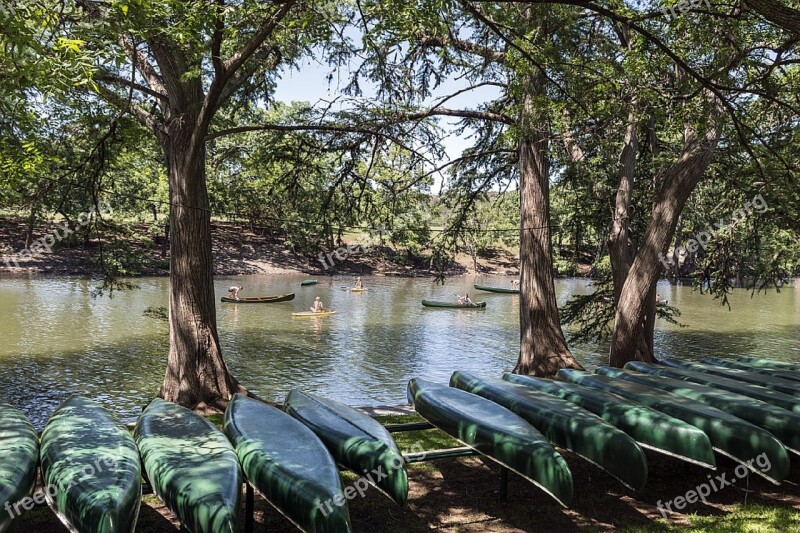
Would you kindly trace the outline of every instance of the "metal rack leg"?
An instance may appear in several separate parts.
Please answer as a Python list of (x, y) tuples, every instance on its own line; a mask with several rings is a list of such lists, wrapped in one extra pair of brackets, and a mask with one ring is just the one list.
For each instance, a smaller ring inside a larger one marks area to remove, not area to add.
[(254, 529), (254, 491), (252, 486), (248, 483), (246, 483), (246, 493), (245, 512), (246, 516), (245, 521), (245, 533), (253, 533)]

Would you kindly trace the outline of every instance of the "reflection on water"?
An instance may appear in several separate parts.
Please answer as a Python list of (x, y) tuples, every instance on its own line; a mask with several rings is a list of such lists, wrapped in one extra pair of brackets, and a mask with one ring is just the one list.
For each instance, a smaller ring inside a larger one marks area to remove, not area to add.
[[(279, 400), (294, 386), (354, 405), (405, 403), (405, 383), (413, 376), (446, 383), (453, 369), (496, 375), (513, 367), (518, 351), (518, 296), (475, 292), (470, 285), (476, 282), (508, 287), (508, 279), (453, 278), (441, 287), (426, 279), (365, 278), (366, 293), (350, 293), (351, 278), (323, 279), (317, 286), (299, 287), (302, 276), (253, 276), (236, 282), (247, 287), (245, 296), (296, 292), (295, 301), (273, 304), (217, 304), (220, 337), (227, 362), (240, 381), (262, 397)], [(0, 388), (3, 400), (21, 408), (40, 426), (68, 394), (81, 393), (98, 399), (127, 421), (132, 421), (158, 389), (165, 370), (168, 328), (165, 322), (143, 316), (146, 307), (167, 305), (167, 280), (162, 278), (137, 279), (140, 289), (116, 294), (113, 299), (91, 298), (89, 281), (73, 279), (0, 279)], [(659, 322), (655, 341), (658, 354), (695, 358), (706, 356), (731, 357), (746, 355), (800, 361), (800, 285), (764, 295), (738, 291), (731, 296), (732, 312), (688, 287), (673, 287), (665, 283), (659, 286), (660, 295), (681, 309), (686, 329)], [(469, 291), (474, 299), (488, 301), (486, 311), (421, 308), (421, 299), (452, 300)], [(577, 358), (590, 369), (605, 362), (608, 346), (572, 346)], [(307, 310), (317, 295), (338, 314), (320, 318), (292, 319), (291, 312)], [(571, 294), (588, 291), (585, 279), (558, 280), (558, 302), (563, 303)], [(224, 296), (231, 280), (217, 279), (217, 297)]]

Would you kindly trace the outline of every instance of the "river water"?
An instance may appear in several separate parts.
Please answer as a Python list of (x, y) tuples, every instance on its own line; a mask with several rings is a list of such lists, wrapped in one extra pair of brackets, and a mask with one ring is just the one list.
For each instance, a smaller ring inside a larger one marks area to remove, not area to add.
[[(412, 376), (445, 383), (454, 369), (494, 376), (513, 367), (518, 353), (518, 296), (475, 292), (472, 283), (508, 287), (510, 278), (450, 278), (443, 287), (426, 278), (365, 277), (366, 293), (351, 293), (352, 278), (321, 278), (318, 286), (300, 287), (301, 275), (249, 276), (215, 280), (218, 298), (233, 284), (246, 286), (240, 297), (295, 292), (294, 301), (274, 304), (217, 304), (219, 333), (226, 361), (239, 380), (263, 398), (279, 400), (294, 386), (353, 405), (397, 404), (406, 402), (405, 385)], [(0, 280), (0, 391), (3, 401), (21, 408), (40, 428), (59, 403), (73, 392), (97, 398), (127, 422), (135, 420), (143, 405), (156, 394), (165, 372), (168, 329), (165, 321), (143, 315), (147, 307), (167, 306), (168, 281), (164, 278), (134, 279), (139, 289), (115, 293), (113, 298), (91, 296), (92, 282), (79, 279), (20, 278)], [(689, 358), (755, 356), (800, 362), (800, 282), (777, 293), (755, 294), (739, 289), (730, 298), (732, 310), (687, 286), (674, 286), (661, 282), (658, 293), (682, 310), (684, 329), (659, 321), (655, 339), (657, 354)], [(474, 301), (486, 300), (486, 310), (427, 309), (420, 306), (421, 299), (450, 300), (468, 291)], [(578, 358), (589, 370), (604, 363), (609, 349), (606, 345), (571, 346)], [(292, 318), (291, 312), (307, 310), (317, 295), (337, 315), (321, 318)], [(585, 279), (556, 280), (560, 304), (571, 295), (589, 290)]]

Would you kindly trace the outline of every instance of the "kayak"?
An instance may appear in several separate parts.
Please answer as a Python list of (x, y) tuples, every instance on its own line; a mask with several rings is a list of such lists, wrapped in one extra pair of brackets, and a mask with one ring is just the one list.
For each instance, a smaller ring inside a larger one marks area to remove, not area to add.
[(310, 429), (294, 418), (280, 410), (265, 403), (236, 394), (227, 407), (224, 417), (224, 432), (234, 446), (246, 477), (259, 493), (282, 514), (300, 529), (307, 532), (352, 532), (346, 500), (337, 506), (334, 502), (344, 490), (338, 467), (323, 443)]
[[(728, 413), (699, 402), (660, 390), (620, 379), (569, 369), (562, 369), (555, 375), (557, 379), (619, 395), (685, 421), (697, 427), (706, 433), (716, 451), (746, 465), (752, 471), (777, 485), (789, 475), (789, 457), (783, 445), (771, 434)], [(752, 461), (763, 454), (768, 461), (768, 466), (764, 471), (753, 468)]]
[(517, 289), (512, 289), (496, 287), (485, 286), (477, 284), (473, 284), (475, 289), (489, 292), (509, 294), (519, 294), (521, 290)]
[(711, 444), (707, 435), (698, 428), (683, 421), (642, 405), (626, 400), (622, 397), (566, 382), (509, 373), (504, 373), (502, 379), (550, 394), (571, 402), (595, 414), (614, 426), (624, 431), (638, 442), (640, 446), (695, 464), (712, 469), (717, 468)]
[(795, 382), (800, 381), (800, 371), (794, 371), (785, 369), (760, 367), (737, 361), (706, 357), (701, 360), (707, 364), (750, 372), (760, 376), (761, 379), (766, 379), (762, 376), (769, 376), (769, 380), (777, 377), (779, 382), (791, 381), (796, 383), (787, 386), (793, 387), (795, 392), (800, 392), (800, 386)]
[(309, 286), (318, 284), (318, 280), (308, 279), (310, 280), (305, 280), (300, 283), (301, 286)]
[(183, 526), (194, 533), (233, 533), (236, 529), (243, 479), (236, 454), (227, 438), (208, 420), (183, 407), (156, 397), (143, 411), (135, 427), (134, 434), (146, 473), (154, 492), (178, 518)]
[(447, 302), (436, 301), (426, 300), (422, 300), (422, 304), (424, 307), (437, 308), (448, 308), (471, 309), (484, 309), (486, 306), (486, 302), (475, 302), (472, 304), (463, 304)]
[(771, 369), (781, 369), (796, 372), (800, 372), (800, 363), (796, 363), (751, 357), (739, 357), (737, 361), (756, 367)]
[(552, 444), (569, 450), (609, 473), (629, 488), (639, 491), (643, 488), (647, 479), (647, 462), (643, 451), (632, 438), (622, 431), (607, 423), (601, 418), (563, 399), (497, 378), (478, 378), (466, 372), (453, 372), (449, 385), (477, 395), (503, 406), (523, 418), (544, 435)]
[(292, 293), (273, 296), (257, 297), (251, 297), (235, 299), (227, 297), (222, 297), (221, 302), (238, 303), (272, 303), (290, 301), (295, 298), (295, 294)]
[(292, 317), (321, 317), (328, 316), (336, 314), (336, 311), (332, 311), (316, 312), (306, 311), (308, 312), (300, 312), (292, 313)]
[(368, 290), (365, 288), (350, 288), (351, 292), (364, 292)]
[(408, 494), (408, 480), (405, 460), (392, 436), (385, 427), (371, 417), (348, 406), (322, 397), (305, 393), (295, 387), (286, 398), (284, 408), (287, 413), (307, 426), (321, 439), (337, 462), (359, 475), (401, 506), (405, 504)]
[(701, 372), (707, 374), (719, 376), (757, 385), (789, 395), (800, 397), (800, 388), (796, 382), (736, 368), (729, 368), (726, 366), (716, 366), (716, 360), (708, 359), (703, 360), (712, 364), (695, 363), (666, 357), (659, 360), (661, 363), (669, 367)]
[(518, 415), (487, 399), (458, 389), (415, 378), (408, 382), (408, 399), (413, 402), (416, 411), (430, 423), (467, 446), (524, 477), (546, 492), (564, 507), (570, 505), (573, 495), (572, 474), (563, 458), (540, 432)]
[(24, 414), (16, 408), (6, 404), (0, 404), (0, 456), (2, 460), (0, 464), (0, 501), (9, 503), (11, 506), (0, 512), (0, 532), (5, 532), (11, 527), (14, 517), (25, 511), (19, 506), (13, 512), (13, 505), (32, 493), (36, 483), (39, 452), (39, 438), (33, 426)]
[(40, 454), (43, 485), (56, 490), (46, 490), (46, 498), (53, 511), (69, 530), (90, 533), (134, 532), (139, 511), (142, 491), (140, 458), (134, 440), (126, 429), (99, 403), (81, 396), (72, 396), (60, 405), (48, 421), (42, 433)]
[(800, 414), (800, 398), (786, 394), (757, 385), (717, 375), (695, 371), (650, 364), (637, 361), (633, 361), (626, 364), (624, 368), (642, 373), (667, 377), (717, 388), (759, 400), (778, 407)]
[(716, 388), (662, 376), (655, 376), (632, 371), (609, 367), (598, 367), (595, 373), (637, 383), (659, 389), (697, 401), (726, 412), (770, 432), (782, 442), (787, 449), (800, 455), (800, 415), (749, 397)]

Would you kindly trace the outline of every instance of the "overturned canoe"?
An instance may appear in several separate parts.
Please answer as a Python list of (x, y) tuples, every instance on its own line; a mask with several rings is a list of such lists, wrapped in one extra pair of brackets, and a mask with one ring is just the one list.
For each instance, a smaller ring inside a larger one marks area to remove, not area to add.
[[(619, 395), (685, 421), (703, 430), (708, 436), (715, 450), (745, 465), (753, 472), (760, 475), (773, 483), (778, 484), (786, 478), (789, 472), (789, 458), (785, 448), (775, 436), (760, 428), (728, 413), (702, 403), (658, 389), (616, 378), (563, 368), (556, 375), (557, 379)], [(753, 460), (762, 454), (768, 461), (768, 466), (762, 471), (753, 467)]]
[(609, 367), (600, 367), (595, 371), (599, 374), (629, 381), (662, 390), (709, 405), (732, 415), (770, 432), (782, 442), (786, 448), (800, 455), (800, 415), (761, 401), (739, 394), (720, 389), (659, 375), (655, 376), (633, 371)]
[(346, 500), (338, 500), (344, 490), (337, 466), (324, 444), (309, 428), (283, 411), (259, 401), (236, 394), (227, 407), (224, 418), (224, 432), (234, 446), (247, 479), (277, 510), (304, 532), (352, 532)]
[(601, 418), (565, 400), (520, 385), (494, 378), (478, 378), (466, 372), (453, 372), (449, 385), (495, 402), (520, 416), (538, 430), (553, 444), (569, 450), (609, 473), (629, 488), (639, 491), (643, 488), (647, 480), (647, 462), (643, 452), (633, 439)]
[(437, 308), (447, 308), (470, 309), (482, 309), (486, 307), (486, 302), (475, 302), (471, 304), (462, 304), (450, 302), (446, 302), (426, 300), (422, 300), (422, 304), (424, 307)]
[(210, 421), (179, 405), (156, 398), (143, 411), (136, 425), (134, 434), (148, 478), (156, 494), (188, 530), (194, 533), (232, 533), (236, 531), (243, 480), (236, 453), (227, 438)]
[(789, 380), (773, 377), (756, 372), (744, 370), (737, 368), (730, 368), (726, 366), (717, 366), (716, 360), (705, 358), (706, 363), (699, 363), (689, 362), (677, 359), (664, 357), (659, 360), (662, 364), (669, 367), (690, 370), (737, 380), (743, 382), (750, 383), (796, 397), (800, 397), (800, 384)]
[(749, 372), (761, 376), (761, 379), (767, 379), (771, 380), (778, 377), (776, 381), (784, 383), (788, 381), (796, 382), (791, 385), (800, 395), (800, 387), (797, 383), (800, 379), (800, 371), (795, 371), (784, 368), (770, 368), (759, 366), (755, 366), (744, 362), (721, 359), (709, 357), (702, 358), (703, 363)]
[(286, 398), (285, 403), (286, 412), (310, 428), (324, 443), (336, 461), (353, 471), (399, 504), (404, 506), (408, 495), (408, 480), (405, 460), (391, 435), (384, 426), (369, 416), (341, 403), (293, 389)]
[(236, 299), (222, 296), (221, 301), (231, 303), (273, 303), (289, 301), (293, 300), (295, 297), (295, 293), (290, 293), (281, 295), (258, 297), (254, 297), (240, 298)]
[(509, 373), (505, 373), (502, 379), (518, 384), (567, 400), (595, 414), (614, 426), (624, 431), (644, 447), (707, 468), (716, 469), (716, 464), (712, 447), (708, 437), (702, 430), (681, 420), (634, 402), (628, 401), (619, 396), (567, 382)]
[(511, 294), (519, 294), (519, 289), (512, 289), (496, 287), (484, 286), (485, 285), (474, 284), (473, 287), (477, 290), (496, 293)]
[(310, 279), (306, 280), (305, 280), (300, 283), (301, 286), (309, 286), (318, 284), (318, 280)]
[(754, 367), (773, 369), (781, 369), (796, 372), (800, 372), (800, 363), (795, 363), (752, 357), (741, 357), (736, 360)]
[(713, 387), (759, 400), (778, 407), (800, 414), (800, 398), (779, 392), (765, 387), (718, 375), (683, 369), (650, 364), (637, 361), (633, 361), (626, 364), (624, 368), (646, 374), (661, 376)]
[(7, 502), (5, 510), (0, 510), (0, 532), (5, 532), (11, 527), (14, 517), (25, 511), (17, 506), (13, 514), (9, 514), (17, 502), (31, 494), (36, 483), (39, 452), (39, 438), (33, 426), (24, 414), (16, 408), (6, 404), (0, 404), (0, 463), (0, 501)]
[(72, 396), (63, 403), (48, 420), (41, 437), (41, 466), (44, 486), (55, 488), (54, 495), (49, 489), (46, 494), (48, 503), (59, 518), (70, 530), (85, 533), (134, 532), (141, 501), (141, 468), (139, 456), (134, 440), (126, 429), (100, 404), (80, 396)]
[(563, 506), (568, 506), (571, 502), (573, 494), (572, 474), (563, 458), (540, 432), (519, 416), (494, 402), (464, 391), (414, 378), (408, 382), (408, 398), (413, 401), (416, 411), (433, 425), (473, 449), (524, 477), (542, 489)]

